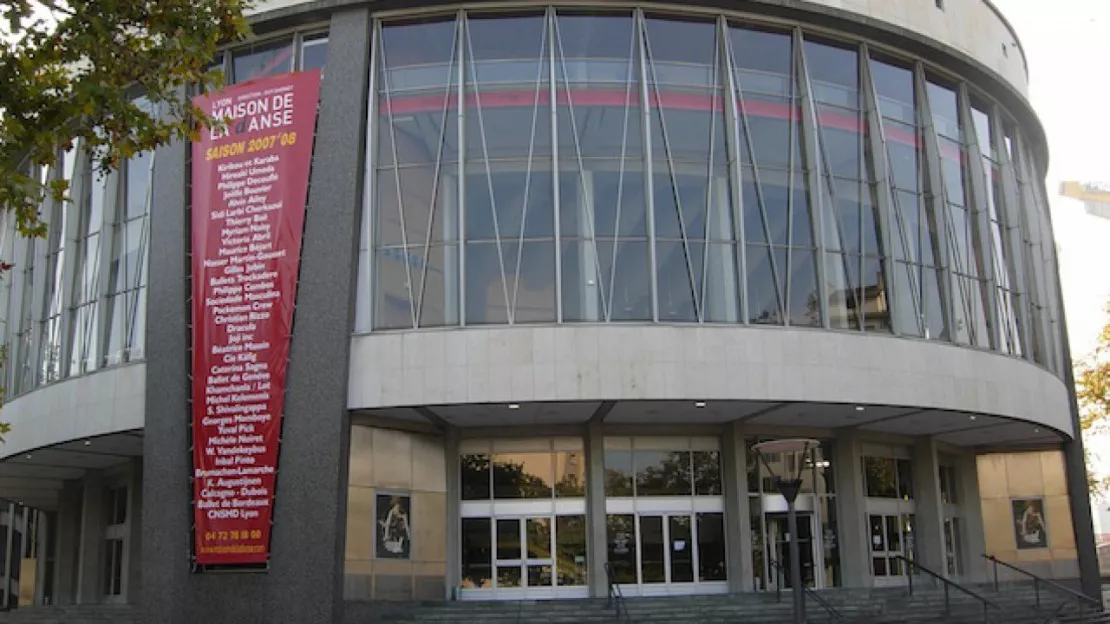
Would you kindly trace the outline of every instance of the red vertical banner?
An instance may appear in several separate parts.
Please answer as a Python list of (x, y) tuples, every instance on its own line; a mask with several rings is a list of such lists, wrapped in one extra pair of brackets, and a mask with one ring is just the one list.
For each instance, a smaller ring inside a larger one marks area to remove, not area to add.
[(318, 69), (248, 82), (194, 99), (199, 108), (225, 121), (220, 129), (203, 130), (192, 151), (192, 336), (193, 396), (192, 420), (194, 480), (195, 560), (198, 565), (261, 564), (269, 559), (270, 530), (288, 360), (320, 82)]

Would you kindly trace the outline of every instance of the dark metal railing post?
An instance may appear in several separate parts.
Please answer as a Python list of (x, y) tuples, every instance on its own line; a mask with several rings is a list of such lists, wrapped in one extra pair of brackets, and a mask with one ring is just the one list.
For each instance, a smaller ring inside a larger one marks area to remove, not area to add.
[(990, 558), (992, 563), (993, 569), (994, 585), (994, 589), (997, 593), (999, 590), (998, 567), (998, 561), (993, 556)]
[(1036, 599), (1036, 605), (1038, 609), (1041, 607), (1040, 595), (1039, 590), (1039, 579), (1034, 578), (1034, 587)]
[(949, 585), (944, 583), (945, 610), (946, 615), (950, 614), (950, 600)]
[(912, 597), (914, 594), (913, 570), (907, 564), (906, 568), (907, 568), (908, 585), (909, 595)]
[(989, 613), (988, 606), (985, 602), (983, 605), (983, 614), (984, 618), (983, 620), (984, 624), (989, 624)]

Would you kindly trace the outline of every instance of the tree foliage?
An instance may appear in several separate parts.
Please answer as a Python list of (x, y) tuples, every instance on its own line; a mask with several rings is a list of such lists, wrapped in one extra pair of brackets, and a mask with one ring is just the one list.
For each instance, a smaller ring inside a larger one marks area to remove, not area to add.
[[(190, 103), (189, 87), (212, 88), (220, 79), (219, 73), (209, 69), (220, 44), (244, 37), (248, 29), (243, 13), (249, 0), (0, 0), (0, 210), (14, 212), (19, 233), (39, 237), (46, 232), (37, 212), (45, 196), (64, 201), (69, 182), (62, 180), (44, 184), (35, 173), (35, 167), (56, 167), (60, 149), (70, 149), (80, 139), (94, 159), (94, 167), (99, 174), (107, 173), (135, 154), (150, 150), (177, 139), (189, 138), (213, 120)], [(133, 100), (142, 93), (153, 106), (143, 108)]]
[[(1076, 392), (1080, 410), (1080, 423), (1082, 433), (1086, 436), (1105, 432), (1110, 414), (1110, 322), (1106, 322), (1101, 331), (1094, 350), (1076, 363), (1075, 378)], [(1110, 491), (1110, 477), (1099, 477), (1090, 470), (1090, 453), (1088, 449), (1088, 483), (1092, 493), (1099, 495), (1103, 495)], [(1110, 317), (1110, 305), (1106, 305), (1105, 310)]]

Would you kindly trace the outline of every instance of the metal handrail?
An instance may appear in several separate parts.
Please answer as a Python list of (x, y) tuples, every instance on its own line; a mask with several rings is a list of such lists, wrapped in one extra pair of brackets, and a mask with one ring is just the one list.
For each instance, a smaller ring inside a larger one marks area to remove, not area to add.
[(844, 621), (844, 616), (827, 601), (823, 598), (815, 591), (808, 587), (804, 588), (806, 595), (811, 597), (821, 606), (826, 610), (830, 617), (830, 621), (836, 620), (839, 621)]
[(622, 592), (615, 579), (615, 575), (611, 562), (605, 562), (604, 567), (607, 579), (608, 589), (606, 608), (615, 606), (616, 612), (616, 617), (618, 621), (628, 621), (630, 617), (625, 602)]
[[(990, 608), (999, 609), (999, 605), (978, 593), (943, 576), (902, 555), (894, 555), (893, 559), (900, 560), (910, 567), (914, 568), (942, 582), (944, 587), (945, 609), (945, 615), (950, 614), (951, 607), (950, 602), (950, 588), (955, 588), (979, 601), (983, 606), (983, 622), (989, 622), (989, 612)], [(909, 594), (911, 597), (914, 593), (913, 573), (907, 574)]]
[[(844, 620), (844, 616), (810, 587), (803, 587), (804, 591), (806, 595), (812, 597), (830, 616), (830, 620)], [(784, 571), (780, 563), (774, 559), (768, 559), (769, 564), (776, 572), (776, 602), (781, 603), (781, 591), (784, 580)]]
[(983, 554), (982, 556), (993, 564), (994, 591), (999, 592), (998, 567), (1000, 565), (1029, 577), (1033, 580), (1036, 599), (1036, 605), (1039, 609), (1041, 605), (1040, 596), (1040, 585), (1043, 584), (1077, 600), (1081, 611), (1083, 611), (1083, 603), (1086, 603), (1097, 611), (1101, 611), (1103, 607), (1101, 600), (1099, 600), (1056, 582), (1004, 561), (999, 560), (994, 555)]

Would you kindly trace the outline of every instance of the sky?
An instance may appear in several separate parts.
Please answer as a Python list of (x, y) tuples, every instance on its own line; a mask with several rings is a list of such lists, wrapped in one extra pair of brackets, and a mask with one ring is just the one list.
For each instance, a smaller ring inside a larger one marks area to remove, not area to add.
[[(1093, 349), (1099, 332), (1108, 319), (1102, 307), (1110, 300), (1110, 221), (1086, 214), (1080, 201), (1059, 196), (1058, 191), (1061, 180), (1110, 181), (1110, 81), (1106, 77), (1106, 61), (1110, 59), (1110, 0), (993, 0), (1015, 28), (1024, 47), (1030, 69), (1030, 99), (1047, 133), (1050, 156), (1047, 184), (1060, 262), (1061, 277), (1072, 355), (1076, 360)], [(1096, 473), (1110, 474), (1110, 435), (1102, 434), (1088, 441)]]

